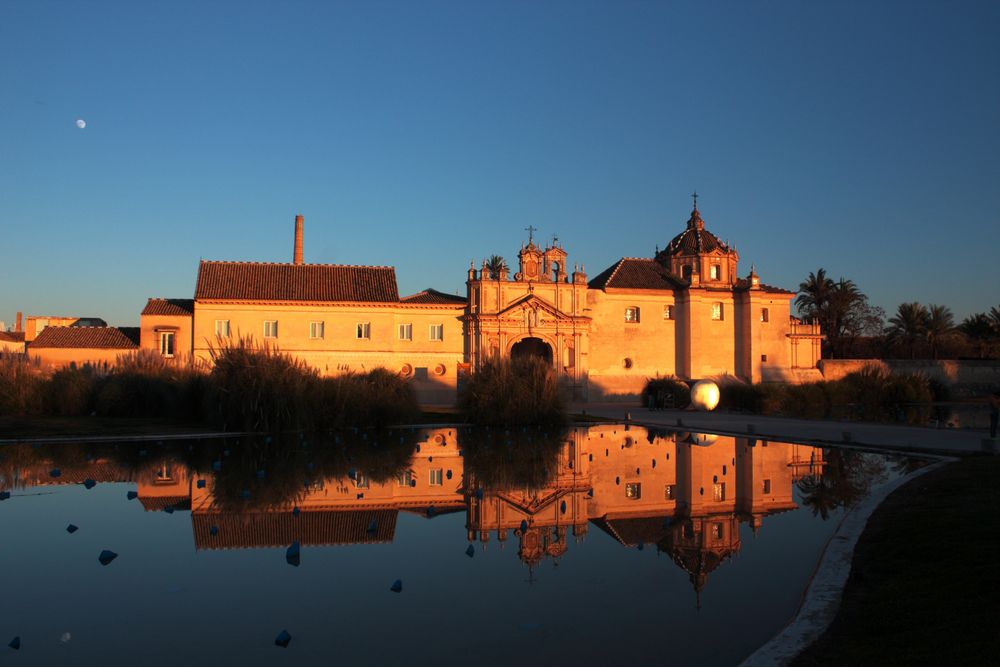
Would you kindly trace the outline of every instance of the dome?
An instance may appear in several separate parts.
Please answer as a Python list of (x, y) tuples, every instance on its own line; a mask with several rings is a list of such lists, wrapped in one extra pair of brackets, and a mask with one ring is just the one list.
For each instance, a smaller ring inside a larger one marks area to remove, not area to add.
[(730, 252), (730, 247), (704, 228), (704, 223), (697, 208), (692, 211), (686, 229), (672, 239), (665, 249), (658, 254), (656, 259), (662, 261), (671, 257), (682, 255), (696, 255), (710, 253), (716, 250), (720, 250), (725, 253)]

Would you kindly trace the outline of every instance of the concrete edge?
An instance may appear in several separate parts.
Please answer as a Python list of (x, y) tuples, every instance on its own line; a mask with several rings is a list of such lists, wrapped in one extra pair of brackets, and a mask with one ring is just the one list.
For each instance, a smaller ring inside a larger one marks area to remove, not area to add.
[(872, 513), (891, 493), (904, 484), (957, 459), (948, 459), (927, 466), (908, 475), (890, 481), (878, 487), (846, 515), (829, 541), (808, 586), (796, 615), (780, 632), (740, 663), (740, 667), (757, 667), (788, 664), (824, 633), (836, 616), (847, 580), (851, 570), (855, 546)]

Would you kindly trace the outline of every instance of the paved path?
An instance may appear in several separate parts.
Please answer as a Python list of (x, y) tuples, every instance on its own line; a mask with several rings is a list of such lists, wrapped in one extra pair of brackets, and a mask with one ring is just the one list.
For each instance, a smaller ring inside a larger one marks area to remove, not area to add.
[(645, 408), (610, 403), (602, 404), (573, 405), (573, 411), (621, 421), (629, 414), (633, 422), (644, 425), (663, 426), (710, 432), (722, 435), (743, 436), (751, 434), (760, 439), (820, 445), (849, 444), (856, 447), (947, 455), (964, 455), (997, 450), (998, 442), (989, 440), (986, 431), (959, 429), (944, 429), (852, 422), (809, 420), (724, 412), (704, 412), (677, 410), (651, 411)]

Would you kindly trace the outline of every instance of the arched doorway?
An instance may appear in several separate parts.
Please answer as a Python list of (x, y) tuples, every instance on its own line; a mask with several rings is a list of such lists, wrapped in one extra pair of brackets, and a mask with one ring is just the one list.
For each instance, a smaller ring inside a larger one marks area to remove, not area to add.
[(553, 352), (551, 346), (540, 338), (534, 337), (527, 337), (515, 343), (511, 349), (511, 358), (528, 357), (535, 357), (543, 359), (550, 365), (553, 363)]

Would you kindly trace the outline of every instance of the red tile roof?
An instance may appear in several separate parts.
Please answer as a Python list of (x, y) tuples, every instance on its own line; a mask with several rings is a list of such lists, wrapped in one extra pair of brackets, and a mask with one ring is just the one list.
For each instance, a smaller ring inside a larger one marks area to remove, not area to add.
[(350, 266), (340, 265), (202, 261), (199, 267), (195, 296), (196, 300), (271, 301), (365, 302), (398, 303), (399, 299), (394, 268), (378, 266)]
[[(397, 510), (302, 510), (297, 516), (288, 509), (268, 512), (251, 511), (243, 513), (229, 512), (192, 514), (192, 519), (196, 549), (254, 548), (287, 546), (298, 540), (303, 546), (386, 543), (392, 542), (396, 526)], [(217, 534), (211, 535), (212, 526), (219, 528)], [(374, 522), (375, 531), (368, 532)]]
[(404, 303), (419, 304), (426, 304), (463, 305), (467, 304), (467, 297), (449, 294), (429, 288), (415, 294), (401, 298), (400, 301)]
[(144, 315), (172, 315), (189, 316), (193, 314), (194, 303), (194, 299), (176, 299), (150, 298), (147, 303), (141, 314)]
[(138, 348), (139, 328), (135, 327), (47, 327), (29, 344), (29, 348), (74, 348), (97, 349), (134, 349)]
[(667, 269), (653, 259), (641, 258), (623, 258), (588, 282), (588, 287), (592, 289), (620, 288), (625, 289), (642, 289), (671, 290), (684, 287), (687, 285), (671, 275)]
[(0, 331), (0, 341), (13, 342), (24, 342), (25, 337), (25, 333), (23, 331), (9, 332)]
[[(762, 283), (758, 283), (758, 288), (762, 291), (769, 293), (792, 295), (797, 294), (795, 292)], [(737, 280), (734, 289), (738, 291), (745, 291), (751, 289), (750, 279), (742, 278)]]

